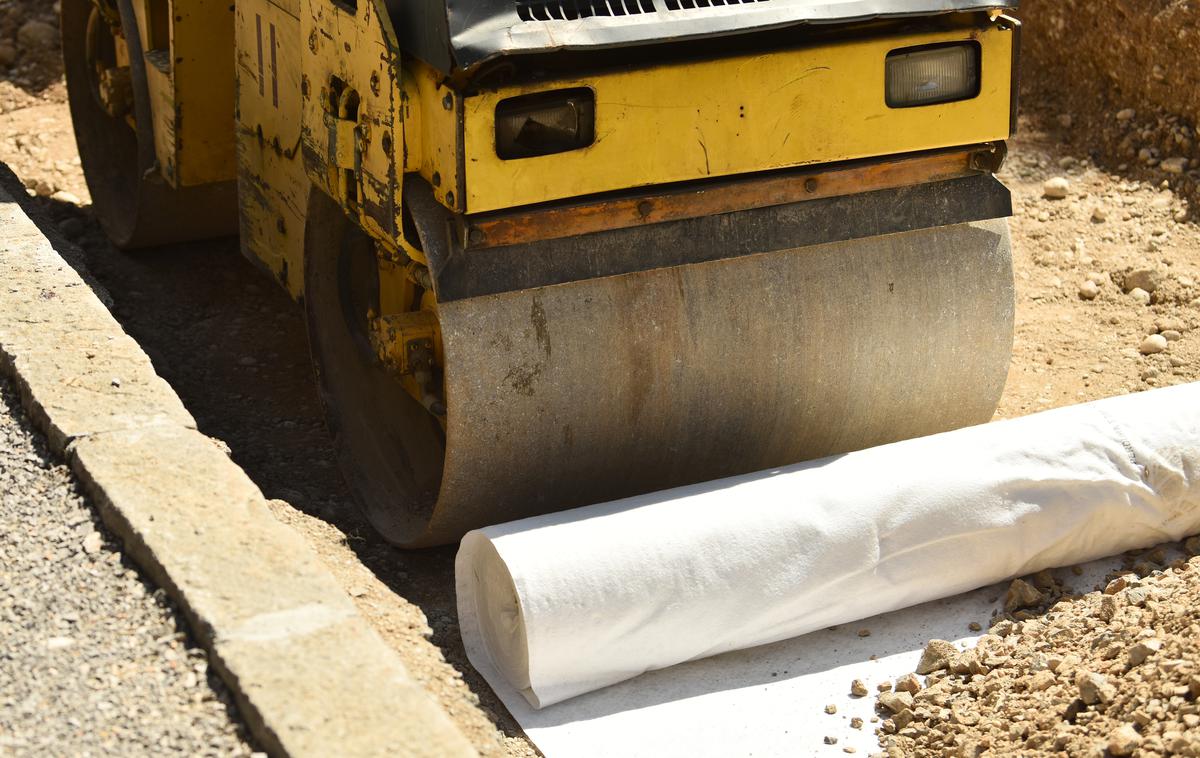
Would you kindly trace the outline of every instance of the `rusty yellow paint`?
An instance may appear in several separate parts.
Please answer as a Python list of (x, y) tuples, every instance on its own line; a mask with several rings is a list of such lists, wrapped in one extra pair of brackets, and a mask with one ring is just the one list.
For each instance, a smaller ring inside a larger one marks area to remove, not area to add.
[(362, 0), (354, 12), (329, 0), (301, 0), (301, 49), (302, 71), (307, 88), (302, 105), (301, 124), (307, 174), (312, 183), (339, 201), (343, 207), (373, 238), (392, 241), (401, 230), (402, 162), (395, 157), (404, 144), (400, 84), (400, 55), (391, 23), (381, 0)]
[(445, 85), (442, 75), (431, 67), (418, 60), (408, 59), (405, 63), (402, 79), (404, 106), (401, 114), (404, 122), (405, 147), (403, 159), (405, 172), (417, 173), (430, 183), (437, 199), (452, 210), (465, 211), (465, 200), (460, 173), (461, 133), (458, 123), (464, 102), (459, 94)]
[[(1009, 136), (1013, 33), (1002, 21), (987, 26), (857, 39), (785, 51), (557, 79), (483, 93), (464, 99), (464, 140), (466, 212), (475, 213), (635, 187), (1000, 140)], [(591, 87), (596, 97), (596, 139), (590, 147), (560, 154), (504, 161), (497, 156), (494, 144), (494, 112), (501, 99), (523, 94), (572, 87)], [(971, 100), (913, 108), (890, 109), (884, 99), (886, 53), (896, 48), (975, 39), (982, 49), (981, 92)]]
[(266, 0), (238, 0), (236, 14), (237, 146), (241, 243), (246, 254), (261, 260), (280, 280), (294, 297), (303, 292), (304, 228), (310, 184), (304, 170), (301, 154), (301, 101), (300, 20), (280, 4)]
[(236, 176), (235, 139), (230, 127), (234, 112), (234, 62), (229, 53), (234, 43), (234, 5), (228, 0), (143, 0), (134, 4), (143, 47), (154, 128), (155, 148), (161, 174), (171, 186), (192, 186), (234, 180)]

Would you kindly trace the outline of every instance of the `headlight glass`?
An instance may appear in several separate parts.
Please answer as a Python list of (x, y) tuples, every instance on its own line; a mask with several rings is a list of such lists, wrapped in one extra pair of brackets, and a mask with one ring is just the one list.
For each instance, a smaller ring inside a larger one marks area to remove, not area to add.
[(575, 88), (534, 94), (505, 99), (497, 105), (495, 118), (496, 150), (499, 157), (506, 160), (554, 154), (586, 147), (594, 142), (595, 95), (589, 88)]
[(888, 54), (886, 61), (886, 102), (889, 107), (898, 108), (929, 105), (973, 98), (979, 94), (980, 82), (980, 46), (974, 42), (895, 50)]

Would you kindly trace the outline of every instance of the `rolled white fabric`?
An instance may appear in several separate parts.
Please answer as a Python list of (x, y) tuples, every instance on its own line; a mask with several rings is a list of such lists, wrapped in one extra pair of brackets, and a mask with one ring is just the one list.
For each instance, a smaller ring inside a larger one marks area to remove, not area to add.
[(468, 656), (494, 687), (512, 686), (538, 708), (673, 664), (772, 642), (961, 592), (1044, 568), (1072, 564), (1200, 532), (1200, 387), (1198, 383), (1115, 398), (897, 443), (789, 467), (517, 521), (471, 532), (464, 538), (455, 564), (460, 624)]

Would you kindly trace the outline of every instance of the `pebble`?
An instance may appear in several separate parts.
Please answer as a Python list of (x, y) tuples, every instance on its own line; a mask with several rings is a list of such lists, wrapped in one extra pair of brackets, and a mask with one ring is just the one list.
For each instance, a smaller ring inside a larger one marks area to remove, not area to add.
[(1116, 688), (1108, 682), (1105, 676), (1094, 672), (1084, 671), (1079, 673), (1076, 682), (1080, 699), (1087, 705), (1112, 702), (1116, 695)]
[(933, 639), (928, 642), (916, 667), (915, 672), (922, 675), (931, 673), (937, 670), (947, 668), (951, 659), (958, 653), (958, 649), (951, 643), (945, 640)]
[(864, 697), (869, 694), (869, 690), (865, 682), (860, 679), (855, 679), (851, 682), (850, 689), (851, 695), (855, 697)]
[(1159, 287), (1161, 276), (1156, 270), (1143, 268), (1130, 271), (1125, 276), (1125, 283), (1124, 287), (1128, 292), (1138, 287), (1148, 293), (1152, 293)]
[[(1162, 649), (1162, 641), (1158, 639), (1152, 638), (1138, 642), (1128, 650), (1128, 658), (1130, 665), (1135, 666), (1141, 665), (1148, 658)], [(1131, 603), (1131, 605), (1140, 605), (1140, 603)]]
[(1104, 223), (1107, 219), (1107, 212), (1103, 207), (1097, 206), (1092, 211), (1091, 220), (1096, 223)]
[(915, 674), (909, 673), (899, 678), (896, 682), (895, 687), (895, 691), (900, 692), (907, 692), (914, 695), (921, 690), (921, 683), (919, 679)]
[(1136, 111), (1130, 108), (1126, 108), (1117, 112), (1116, 119), (1120, 122), (1130, 122), (1136, 115)]
[(1168, 173), (1177, 174), (1182, 174), (1187, 169), (1188, 163), (1188, 159), (1184, 157), (1174, 157), (1163, 160), (1160, 164), (1163, 170)]
[(1149, 305), (1152, 299), (1150, 293), (1143, 289), (1138, 287), (1133, 287), (1128, 293), (1133, 300), (1143, 305)]
[(837, 708), (836, 704), (827, 704), (824, 708), (824, 712), (829, 715), (833, 715), (837, 713)]
[(851, 728), (856, 729), (861, 729), (864, 724), (863, 719), (859, 717), (852, 717), (849, 724)]
[(26, 21), (17, 31), (17, 42), (22, 51), (28, 52), (41, 53), (58, 49), (59, 45), (59, 33), (56, 27), (44, 22), (36, 20)]
[(1043, 196), (1048, 199), (1062, 199), (1067, 197), (1070, 191), (1070, 181), (1064, 177), (1054, 177), (1047, 180), (1043, 185)]
[(1151, 355), (1160, 353), (1164, 351), (1168, 348), (1168, 341), (1165, 336), (1158, 334), (1153, 334), (1146, 337), (1139, 346), (1138, 350), (1143, 355)]
[(82, 204), (81, 198), (65, 190), (59, 190), (50, 195), (50, 199), (57, 202), (78, 206)]
[(1160, 333), (1163, 338), (1169, 342), (1179, 341), (1182, 337), (1182, 335), (1179, 331), (1169, 329), (1161, 332)]
[(1114, 756), (1131, 756), (1142, 745), (1142, 737), (1131, 724), (1126, 724), (1113, 731), (1109, 736), (1107, 747), (1109, 753)]
[(1079, 286), (1078, 293), (1080, 298), (1089, 301), (1093, 300), (1100, 295), (1100, 290), (1096, 283), (1090, 280), (1086, 280)]
[(878, 697), (878, 704), (893, 713), (898, 713), (912, 707), (914, 702), (913, 695), (907, 692), (883, 692)]
[(835, 745), (838, 741), (837, 737), (833, 736), (824, 736), (824, 744), (829, 745)]
[(1010, 585), (1006, 593), (1004, 603), (1005, 610), (1010, 612), (1024, 608), (1036, 607), (1045, 601), (1045, 595), (1035, 587), (1022, 579), (1016, 579)]
[(97, 531), (92, 531), (82, 540), (82, 548), (85, 554), (94, 555), (100, 552), (102, 545), (102, 535)]

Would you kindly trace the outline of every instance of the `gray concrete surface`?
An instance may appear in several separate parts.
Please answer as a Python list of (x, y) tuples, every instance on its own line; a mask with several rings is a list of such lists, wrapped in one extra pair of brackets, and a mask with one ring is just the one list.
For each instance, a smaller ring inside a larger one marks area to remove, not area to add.
[(260, 491), (217, 443), (196, 431), (190, 414), (78, 275), (34, 229), (9, 193), (0, 188), (0, 370), (13, 376), (23, 405), (48, 436), (52, 452), (66, 455), (104, 520), (143, 569), (178, 602), (261, 746), (275, 755), (410, 755), (451, 756), (474, 753), (447, 717), (411, 679), (399, 659), (370, 628), (300, 536), (273, 518)]

